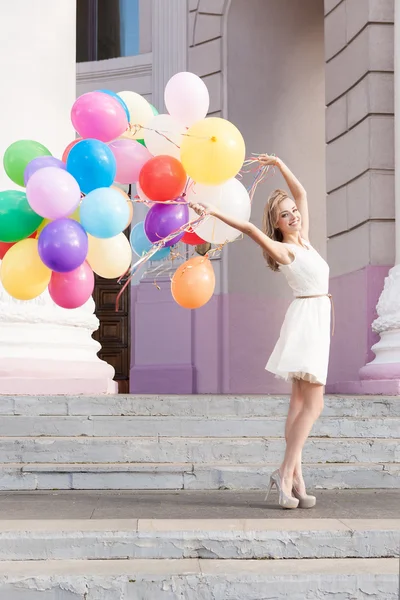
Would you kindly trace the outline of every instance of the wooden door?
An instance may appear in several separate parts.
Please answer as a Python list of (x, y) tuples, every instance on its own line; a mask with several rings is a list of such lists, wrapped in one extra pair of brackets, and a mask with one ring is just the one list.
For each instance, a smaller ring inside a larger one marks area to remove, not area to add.
[(119, 393), (129, 393), (130, 351), (130, 286), (127, 287), (122, 295), (119, 305), (119, 311), (116, 313), (116, 298), (121, 289), (121, 285), (117, 283), (117, 280), (107, 280), (96, 276), (96, 281), (94, 293), (94, 299), (96, 306), (96, 314), (100, 322), (99, 328), (92, 336), (101, 344), (102, 348), (99, 354), (100, 358), (113, 366), (115, 370), (115, 379), (118, 383), (119, 389)]

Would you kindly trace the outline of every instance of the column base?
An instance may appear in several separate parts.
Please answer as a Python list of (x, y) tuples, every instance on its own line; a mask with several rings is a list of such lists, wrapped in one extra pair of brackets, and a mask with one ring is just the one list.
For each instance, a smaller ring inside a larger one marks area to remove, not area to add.
[(77, 395), (110, 394), (118, 393), (118, 384), (113, 380), (114, 370), (111, 366), (97, 358), (92, 361), (28, 360), (23, 360), (16, 358), (0, 358), (0, 395), (59, 395), (72, 394)]
[(109, 379), (46, 379), (12, 378), (0, 378), (0, 395), (52, 395), (93, 395), (118, 394), (118, 383)]
[(326, 393), (331, 394), (356, 395), (371, 395), (394, 396), (400, 395), (400, 379), (378, 379), (374, 380), (364, 380), (343, 382), (332, 384), (326, 386)]

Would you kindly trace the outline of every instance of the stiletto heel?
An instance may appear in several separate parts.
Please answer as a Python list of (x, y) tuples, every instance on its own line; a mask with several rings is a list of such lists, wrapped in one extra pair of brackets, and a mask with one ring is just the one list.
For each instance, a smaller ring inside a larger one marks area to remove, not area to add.
[(299, 500), (292, 496), (288, 496), (283, 492), (281, 483), (281, 479), (280, 474), (278, 469), (271, 475), (270, 480), (269, 486), (265, 500), (266, 501), (273, 486), (275, 485), (279, 493), (279, 500), (278, 502), (280, 506), (286, 509), (293, 509), (297, 508), (299, 504)]
[(316, 497), (311, 495), (306, 494), (303, 496), (299, 493), (295, 486), (293, 484), (293, 488), (292, 491), (294, 496), (298, 499), (299, 503), (299, 508), (307, 509), (312, 508), (316, 505)]
[(272, 478), (270, 478), (269, 487), (268, 485), (267, 493), (265, 497), (265, 502), (267, 501), (269, 496), (272, 489), (275, 484), (275, 483)]

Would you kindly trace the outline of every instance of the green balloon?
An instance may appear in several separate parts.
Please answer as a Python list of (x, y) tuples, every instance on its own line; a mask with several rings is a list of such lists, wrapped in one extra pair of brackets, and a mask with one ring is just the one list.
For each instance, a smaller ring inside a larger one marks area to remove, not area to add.
[(144, 139), (140, 139), (136, 140), (136, 141), (141, 144), (145, 147), (146, 147), (146, 145)]
[(150, 103), (149, 103), (153, 112), (154, 117), (155, 116), (159, 115), (159, 113), (157, 109)]
[(40, 156), (51, 156), (50, 152), (44, 145), (32, 140), (19, 140), (8, 147), (4, 155), (3, 162), (6, 173), (13, 182), (23, 187), (24, 185), (24, 171), (29, 162)]
[(16, 242), (26, 238), (36, 231), (44, 219), (39, 215), (33, 211), (28, 202), (25, 192), (14, 190), (0, 191), (0, 242)]

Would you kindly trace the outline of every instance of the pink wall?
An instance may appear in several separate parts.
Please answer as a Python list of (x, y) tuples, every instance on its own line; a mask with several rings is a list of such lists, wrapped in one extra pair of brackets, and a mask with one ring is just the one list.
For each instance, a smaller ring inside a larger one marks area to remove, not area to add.
[[(371, 349), (372, 345), (378, 341), (378, 336), (372, 332), (371, 325), (376, 317), (376, 306), (384, 285), (384, 280), (390, 267), (370, 265), (358, 271), (332, 278), (330, 288), (333, 295), (335, 309), (336, 323), (335, 333), (332, 339), (330, 364), (329, 369), (327, 390), (329, 391), (329, 384), (342, 383), (349, 381), (359, 381), (359, 369), (373, 359), (374, 355)], [(340, 393), (341, 389), (335, 385), (335, 391)]]

